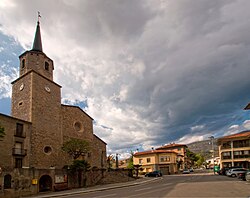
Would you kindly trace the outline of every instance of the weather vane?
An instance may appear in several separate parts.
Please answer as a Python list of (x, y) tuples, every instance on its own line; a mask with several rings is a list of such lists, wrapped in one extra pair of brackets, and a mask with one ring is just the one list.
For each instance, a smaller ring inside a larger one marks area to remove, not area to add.
[(38, 22), (41, 22), (39, 20), (41, 17), (39, 10), (38, 12)]

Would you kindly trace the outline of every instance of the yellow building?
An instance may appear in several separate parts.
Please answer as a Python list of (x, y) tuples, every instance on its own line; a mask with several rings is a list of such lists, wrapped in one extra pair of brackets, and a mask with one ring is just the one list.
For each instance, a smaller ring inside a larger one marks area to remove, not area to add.
[(177, 154), (175, 151), (163, 150), (152, 150), (150, 151), (138, 152), (134, 154), (133, 159), (133, 164), (136, 165), (141, 165), (142, 171), (144, 173), (153, 171), (158, 170), (159, 170), (163, 173), (161, 174), (173, 174), (177, 172)]
[(158, 150), (165, 150), (172, 151), (177, 153), (177, 159), (176, 157), (177, 165), (178, 170), (181, 170), (185, 168), (189, 168), (189, 162), (186, 155), (187, 146), (185, 144), (181, 144), (171, 143), (172, 144), (168, 144), (158, 148), (155, 149)]
[(220, 163), (220, 167), (228, 167), (239, 166), (250, 169), (250, 131), (243, 131), (243, 132), (223, 137), (218, 139), (219, 153), (220, 159), (221, 159)]

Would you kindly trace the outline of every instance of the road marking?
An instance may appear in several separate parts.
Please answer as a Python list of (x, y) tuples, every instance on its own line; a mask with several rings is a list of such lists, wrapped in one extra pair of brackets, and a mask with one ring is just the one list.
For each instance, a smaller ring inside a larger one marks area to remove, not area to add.
[(139, 192), (138, 191), (148, 190), (152, 188), (153, 187), (147, 187), (147, 188), (136, 189), (135, 191)]
[(115, 193), (113, 194), (111, 194), (100, 196), (93, 197), (96, 198), (102, 198), (112, 196), (112, 197), (118, 195)]
[(167, 183), (165, 184), (161, 184), (164, 186), (172, 185), (174, 183)]

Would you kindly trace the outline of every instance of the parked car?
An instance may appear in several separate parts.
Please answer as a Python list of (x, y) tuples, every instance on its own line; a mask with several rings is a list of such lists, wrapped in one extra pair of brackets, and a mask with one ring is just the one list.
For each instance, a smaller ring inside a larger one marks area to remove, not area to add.
[(236, 166), (232, 167), (224, 167), (219, 170), (218, 174), (221, 175), (226, 175), (227, 171), (231, 170), (229, 169), (238, 168), (243, 168), (240, 166)]
[(194, 169), (192, 168), (189, 169), (190, 172), (194, 172)]
[(145, 177), (161, 177), (162, 175), (163, 174), (159, 171), (155, 171), (147, 173), (146, 172)]
[(218, 173), (220, 175), (226, 175), (226, 171), (230, 169), (226, 167), (224, 167), (220, 169)]
[(248, 172), (243, 172), (245, 173), (239, 173), (237, 174), (237, 178), (241, 180), (246, 181), (246, 173)]
[(250, 170), (246, 172), (245, 177), (246, 181), (249, 182), (250, 182)]
[(184, 174), (189, 174), (190, 172), (190, 170), (189, 169), (185, 169), (181, 172)]
[(233, 168), (229, 170), (228, 170), (226, 174), (227, 176), (231, 177), (235, 177), (238, 175), (236, 174), (243, 173), (244, 173), (248, 171), (247, 169), (241, 168)]

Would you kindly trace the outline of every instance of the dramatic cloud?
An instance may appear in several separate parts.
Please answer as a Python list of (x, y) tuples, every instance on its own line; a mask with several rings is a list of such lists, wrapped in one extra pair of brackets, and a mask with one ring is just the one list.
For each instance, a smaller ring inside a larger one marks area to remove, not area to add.
[[(11, 0), (0, 2), (0, 30), (3, 34), (15, 39), (24, 49), (30, 49), (34, 36), (37, 10), (41, 11), (41, 27), (44, 52), (55, 61), (55, 81), (63, 87), (62, 92), (63, 102), (81, 106), (89, 115), (95, 119), (95, 133), (108, 143), (109, 152), (123, 152), (138, 149), (146, 149), (171, 142), (189, 143), (191, 141), (202, 140), (212, 135), (218, 137), (236, 130), (229, 126), (238, 125), (241, 130), (248, 125), (249, 113), (242, 110), (250, 99), (249, 85), (250, 59), (250, 38), (249, 34), (250, 26), (249, 0), (182, 0), (136, 0), (118, 1), (102, 0), (74, 0), (70, 1), (62, 0), (51, 1)], [(15, 75), (14, 71), (5, 79), (5, 83)], [(17, 52), (12, 49), (8, 49), (9, 53)], [(13, 68), (11, 64), (7, 64), (8, 68)], [(4, 46), (0, 46), (1, 54)]]

